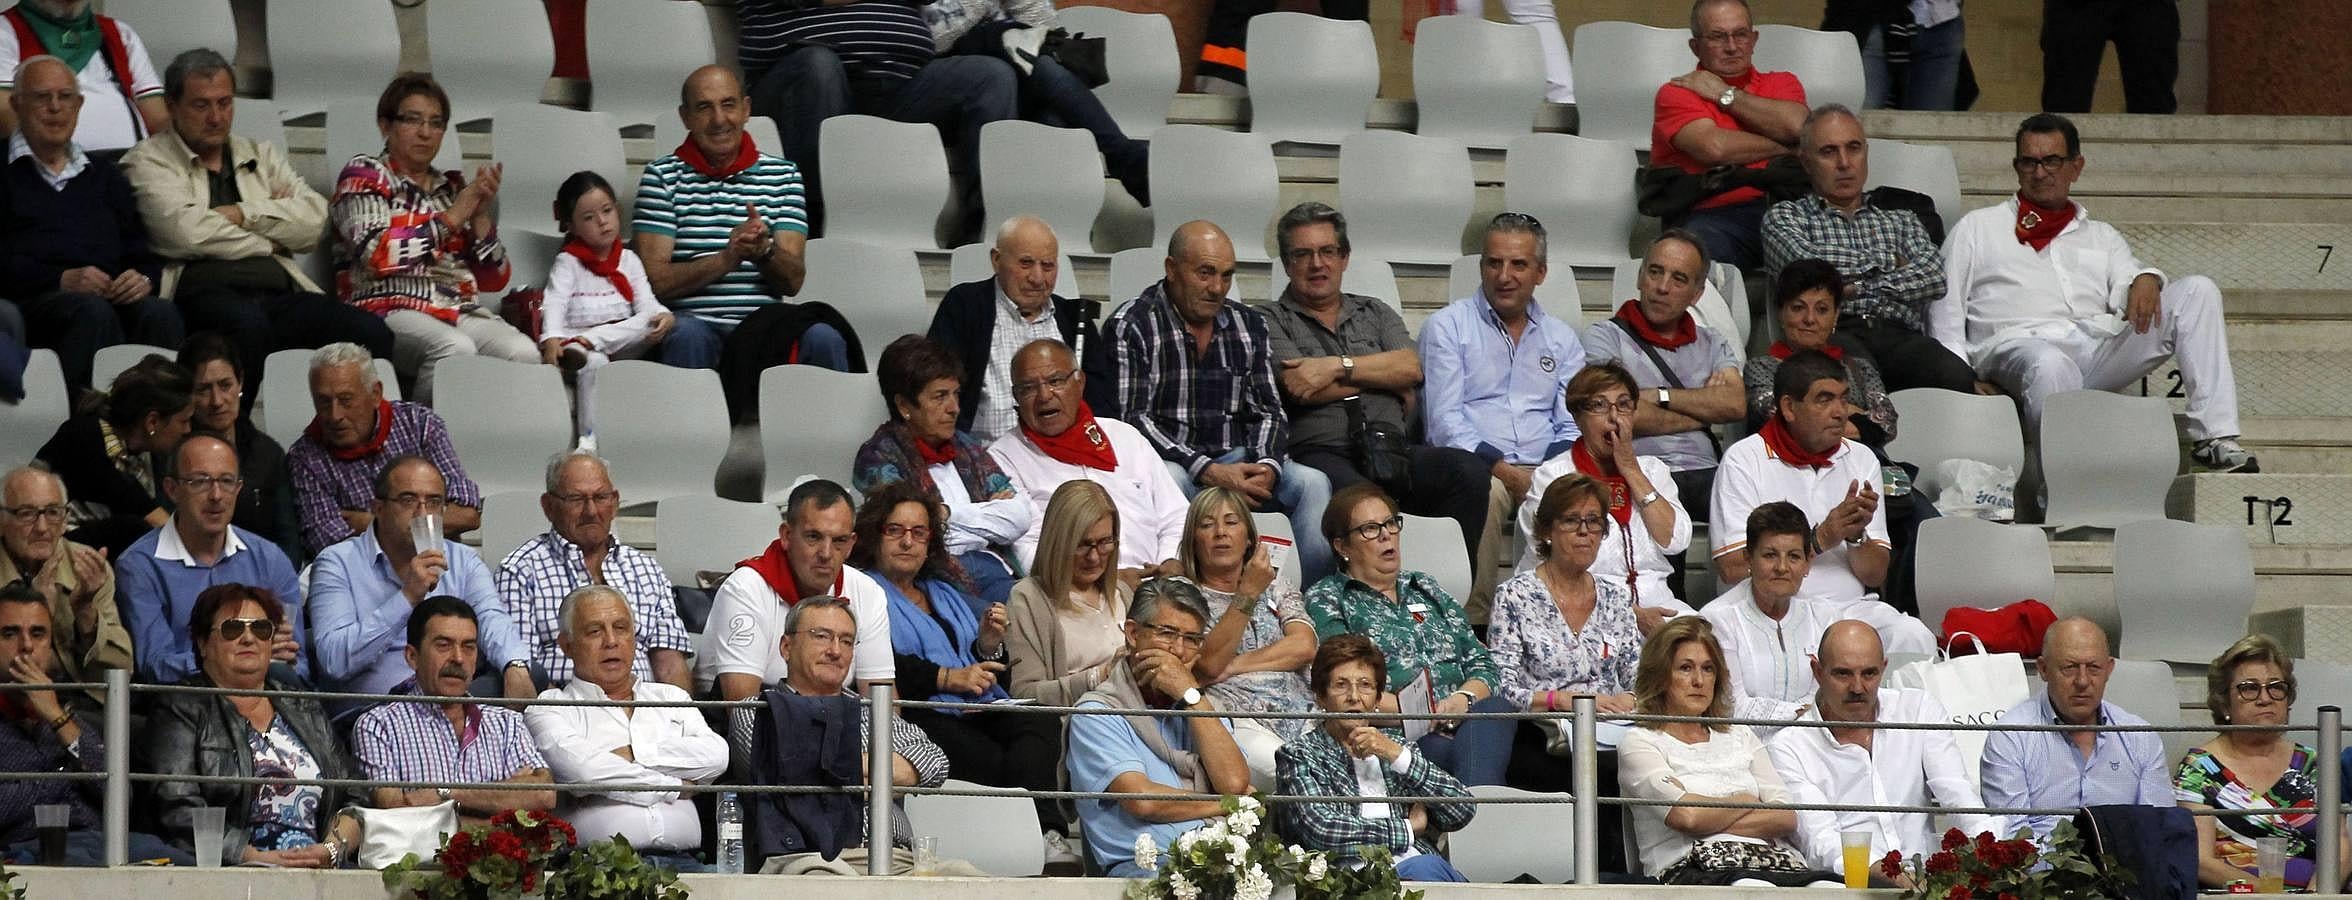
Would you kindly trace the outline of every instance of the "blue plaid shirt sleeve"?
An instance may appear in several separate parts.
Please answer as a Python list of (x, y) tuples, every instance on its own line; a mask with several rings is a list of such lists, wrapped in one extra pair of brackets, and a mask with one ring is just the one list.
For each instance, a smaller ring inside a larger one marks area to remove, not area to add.
[(675, 606), (675, 596), (667, 576), (652, 555), (622, 544), (608, 559), (608, 580), (618, 583), (633, 602), (641, 661), (653, 650), (662, 649), (691, 653), (692, 641)]
[[(1346, 861), (1360, 860), (1362, 846), (1379, 846), (1399, 855), (1411, 847), (1414, 839), (1402, 805), (1392, 806), (1392, 817), (1375, 819), (1363, 816), (1359, 804), (1341, 802), (1304, 802), (1276, 805), (1276, 816), (1282, 832), (1304, 847), (1331, 852)], [(1351, 759), (1327, 734), (1317, 729), (1277, 750), (1277, 787), (1281, 794), (1304, 796), (1353, 796), (1359, 792)]]

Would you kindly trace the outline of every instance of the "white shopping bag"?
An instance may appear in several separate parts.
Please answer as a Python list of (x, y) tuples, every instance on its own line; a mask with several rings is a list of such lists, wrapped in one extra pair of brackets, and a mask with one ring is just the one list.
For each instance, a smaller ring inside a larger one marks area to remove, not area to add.
[(1936, 471), (1940, 489), (1935, 500), (1937, 511), (1946, 516), (1969, 516), (2000, 522), (2014, 521), (2015, 515), (2015, 489), (2019, 476), (2017, 470), (1971, 459), (1955, 458), (1939, 462)]
[[(1887, 685), (1899, 689), (1921, 689), (1935, 699), (1955, 724), (1989, 724), (2032, 695), (2021, 656), (2016, 653), (1987, 653), (1975, 635), (1960, 631), (1951, 636), (1952, 641), (1964, 637), (1977, 647), (1977, 654), (1958, 657), (1949, 656), (1950, 641), (1939, 658), (1912, 662), (1887, 675)], [(1989, 731), (1956, 731), (1955, 736), (1972, 780), (1976, 777)]]

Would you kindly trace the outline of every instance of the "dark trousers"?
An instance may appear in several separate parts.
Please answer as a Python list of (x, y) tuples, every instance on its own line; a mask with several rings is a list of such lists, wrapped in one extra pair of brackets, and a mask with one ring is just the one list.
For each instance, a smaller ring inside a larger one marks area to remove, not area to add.
[[(1489, 494), (1490, 467), (1473, 453), (1450, 447), (1419, 445), (1410, 447), (1411, 492), (1398, 499), (1403, 511), (1416, 515), (1444, 517), (1455, 520), (1461, 527), (1473, 572), (1478, 564), (1478, 544), (1485, 528)], [(1367, 480), (1357, 467), (1350, 450), (1320, 447), (1293, 447), (1292, 460), (1326, 474), (1333, 491)]]
[[(1759, 199), (1750, 202), (1693, 210), (1676, 226), (1694, 232), (1704, 244), (1709, 260), (1731, 264), (1744, 272), (1756, 270), (1762, 263), (1761, 223), (1769, 203)], [(1741, 310), (1739, 314), (1746, 315), (1749, 311)]]
[[(1063, 750), (1061, 720), (1056, 716), (1008, 711), (950, 715), (937, 710), (905, 709), (903, 717), (921, 729), (947, 755), (954, 777), (994, 787), (1059, 791)], [(1068, 833), (1068, 823), (1057, 800), (1035, 800), (1040, 821), (1046, 829)]]
[(1023, 118), (1059, 127), (1081, 128), (1091, 133), (1104, 159), (1107, 172), (1144, 207), (1149, 205), (1148, 166), (1148, 142), (1125, 135), (1111, 115), (1085, 83), (1052, 57), (1038, 57), (1029, 76), (1019, 82), (1019, 107)]
[(2045, 0), (2040, 42), (2043, 55), (2042, 109), (2055, 113), (2080, 113), (2090, 111), (2105, 45), (2112, 40), (2116, 47), (2127, 113), (2171, 114), (2177, 110), (2174, 88), (2179, 72), (2178, 45), (2182, 34), (2176, 0)]
[[(1728, 539), (1742, 539), (1728, 535), (1744, 535), (1745, 523), (1732, 523), (1720, 527), (1710, 522), (1712, 493), (1718, 467), (1710, 466), (1706, 468), (1670, 471), (1686, 514), (1695, 522), (1709, 523), (1714, 542), (1719, 545)], [(1668, 555), (1669, 572), (1666, 578), (1668, 587), (1674, 596), (1683, 598), (1694, 607), (1702, 606), (1708, 598), (1692, 598), (1685, 588), (1687, 551)]]
[(177, 303), (190, 331), (218, 331), (235, 344), (241, 359), (247, 398), (255, 397), (262, 382), (264, 360), (270, 352), (287, 349), (313, 349), (340, 341), (358, 344), (378, 358), (392, 359), (394, 337), (380, 316), (317, 293), (298, 292), (257, 298), (220, 290), (183, 290)]
[(76, 395), (91, 389), (93, 358), (98, 349), (128, 342), (176, 348), (184, 341), (185, 329), (180, 313), (167, 300), (152, 297), (129, 304), (115, 304), (97, 295), (55, 292), (19, 305), (30, 347), (55, 350), (70, 391)]
[(1842, 320), (1830, 339), (1847, 350), (1868, 354), (1877, 364), (1890, 392), (1914, 388), (1939, 388), (1965, 393), (1973, 392), (1977, 374), (1970, 366), (1933, 338), (1899, 324), (1877, 319), (1853, 318)]

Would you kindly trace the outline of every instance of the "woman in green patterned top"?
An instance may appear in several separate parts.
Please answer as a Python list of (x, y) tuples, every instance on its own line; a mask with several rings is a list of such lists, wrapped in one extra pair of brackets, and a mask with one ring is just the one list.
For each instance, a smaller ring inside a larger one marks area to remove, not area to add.
[[(2245, 816), (2196, 816), (2199, 883), (2212, 889), (2256, 874), (2258, 839), (2275, 837), (2286, 840), (2285, 887), (2308, 887), (2316, 872), (2317, 832), (2317, 765), (2335, 765), (2335, 760), (2319, 760), (2312, 748), (2290, 741), (2282, 732), (2236, 731), (2223, 733), (2184, 754), (2174, 777), (2177, 801), (2187, 809), (2276, 809), (2276, 814)], [(2297, 691), (2292, 661), (2276, 641), (2261, 634), (2240, 639), (2208, 667), (2208, 705), (2216, 724), (2284, 726)], [(2336, 853), (2352, 865), (2352, 841), (2341, 838)], [(2330, 885), (2320, 889), (2330, 893), (2340, 886)]]
[[(1499, 678), (1487, 648), (1478, 642), (1460, 605), (1426, 573), (1401, 570), (1402, 519), (1394, 500), (1372, 482), (1360, 482), (1336, 492), (1321, 522), (1341, 563), (1341, 570), (1318, 581), (1307, 591), (1306, 604), (1320, 639), (1349, 632), (1370, 638), (1387, 657), (1389, 686), (1397, 691), (1416, 689), (1415, 680), (1425, 677), (1429, 708), (1435, 713), (1512, 712), (1514, 707), (1493, 693)], [(1515, 722), (1507, 719), (1442, 720), (1417, 742), (1420, 751), (1467, 785), (1502, 784), (1510, 759)], [(1394, 711), (1398, 706), (1394, 693), (1383, 696), (1381, 710)]]

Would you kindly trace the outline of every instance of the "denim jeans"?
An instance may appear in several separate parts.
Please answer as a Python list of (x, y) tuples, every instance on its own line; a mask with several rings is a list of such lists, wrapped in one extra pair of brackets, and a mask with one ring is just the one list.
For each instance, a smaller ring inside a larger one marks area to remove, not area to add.
[[(1281, 464), (1272, 499), (1257, 510), (1264, 512), (1284, 512), (1290, 520), (1301, 567), (1299, 585), (1309, 585), (1332, 571), (1333, 550), (1321, 532), (1321, 521), (1331, 495), (1330, 481), (1322, 472), (1292, 460), (1284, 460)], [(1189, 499), (1203, 488), (1179, 464), (1169, 463), (1170, 471)], [(1246, 451), (1236, 448), (1217, 456), (1214, 463), (1242, 463)]]
[(1751, 202), (1693, 210), (1679, 226), (1697, 234), (1711, 261), (1728, 263), (1745, 272), (1757, 270), (1763, 260), (1761, 241), (1761, 222), (1768, 204), (1762, 198)]
[(1020, 81), (1020, 106), (1024, 118), (1059, 127), (1079, 128), (1090, 132), (1104, 158), (1106, 173), (1120, 182), (1141, 204), (1148, 206), (1148, 142), (1126, 136), (1093, 92), (1083, 81), (1050, 56), (1037, 59), (1029, 76)]
[[(690, 368), (717, 368), (725, 343), (734, 337), (734, 323), (681, 314), (677, 327), (656, 354), (656, 358), (668, 365)], [(845, 337), (830, 325), (814, 324), (804, 330), (799, 338), (798, 364), (811, 365), (842, 372), (850, 371), (850, 359)]]
[[(166, 859), (178, 866), (194, 866), (194, 858), (189, 852), (178, 849), (155, 835), (134, 831), (127, 834), (127, 859), (134, 864), (147, 860)], [(65, 865), (79, 867), (101, 867), (105, 865), (103, 832), (96, 830), (77, 830), (66, 833)], [(27, 865), (36, 863), (39, 858), (39, 842), (37, 837), (5, 847), (3, 856), (10, 865)]]
[(1962, 53), (1965, 48), (1964, 18), (1956, 18), (1948, 22), (1925, 29), (1912, 36), (1909, 43), (1909, 60), (1900, 72), (1900, 92), (1896, 91), (1895, 73), (1890, 72), (1884, 45), (1884, 29), (1874, 27), (1864, 39), (1862, 50), (1865, 79), (1865, 108), (1886, 108), (1893, 105), (1906, 110), (1948, 111), (1954, 109)]
[[(1463, 720), (1452, 736), (1433, 731), (1420, 739), (1416, 746), (1434, 764), (1452, 774), (1466, 786), (1504, 784), (1513, 750), (1513, 743), (1518, 721), (1509, 719), (1473, 719)], [(1469, 711), (1479, 713), (1503, 713), (1519, 711), (1513, 704), (1499, 696), (1490, 696), (1470, 706)]]
[(810, 45), (791, 49), (766, 71), (753, 76), (749, 92), (754, 114), (774, 117), (785, 145), (780, 151), (800, 168), (812, 222), (820, 226), (823, 192), (817, 140), (825, 118), (853, 112), (937, 126), (946, 139), (951, 171), (963, 173), (967, 208), (975, 214), (980, 208), (977, 191), (979, 132), (989, 122), (1014, 118), (1017, 111), (1016, 74), (1010, 63), (1000, 58), (963, 55), (935, 58), (909, 79), (853, 78), (832, 48)]
[(1468, 882), (1467, 877), (1460, 872), (1444, 857), (1433, 854), (1421, 854), (1394, 864), (1399, 880), (1409, 882)]

